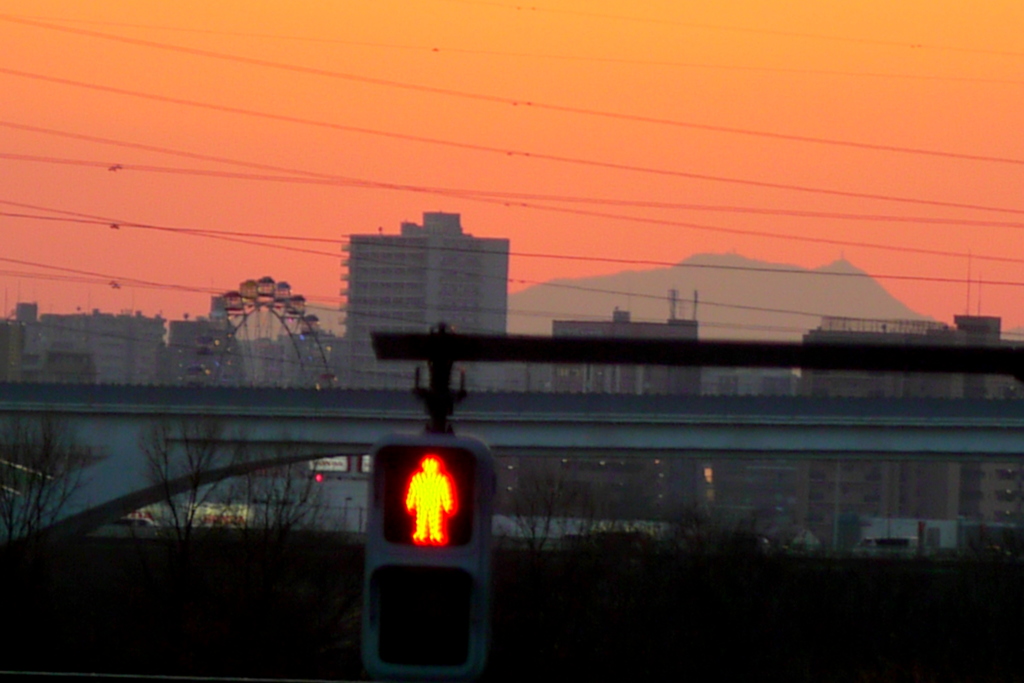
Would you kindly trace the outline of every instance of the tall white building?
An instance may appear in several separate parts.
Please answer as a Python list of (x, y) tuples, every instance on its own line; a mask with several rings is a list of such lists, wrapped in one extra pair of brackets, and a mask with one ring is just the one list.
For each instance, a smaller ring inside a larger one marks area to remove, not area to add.
[(458, 332), (505, 334), (507, 321), (507, 287), (509, 244), (508, 239), (478, 238), (463, 232), (459, 213), (426, 212), (423, 216), (423, 225), (403, 221), (399, 235), (375, 234), (353, 235), (346, 247), (348, 254), (342, 263), (347, 272), (342, 276), (348, 287), (341, 292), (347, 298), (346, 317), (347, 363), (338, 369), (342, 386), (370, 388), (409, 388), (412, 380), (411, 364), (402, 363), (378, 363), (373, 352), (370, 333), (377, 330), (425, 332), (442, 322)]

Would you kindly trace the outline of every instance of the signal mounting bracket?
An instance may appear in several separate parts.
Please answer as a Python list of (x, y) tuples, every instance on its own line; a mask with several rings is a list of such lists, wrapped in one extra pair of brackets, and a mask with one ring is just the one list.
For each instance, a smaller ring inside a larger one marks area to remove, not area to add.
[(451, 375), (456, 358), (449, 340), (450, 334), (446, 324), (441, 323), (430, 331), (426, 357), (430, 377), (428, 386), (422, 387), (420, 381), (420, 368), (416, 367), (414, 393), (423, 403), (430, 418), (425, 428), (428, 433), (453, 434), (454, 430), (449, 418), (454, 412), (454, 406), (468, 395), (465, 386), (465, 373), (461, 372), (460, 387), (454, 392), (451, 387)]

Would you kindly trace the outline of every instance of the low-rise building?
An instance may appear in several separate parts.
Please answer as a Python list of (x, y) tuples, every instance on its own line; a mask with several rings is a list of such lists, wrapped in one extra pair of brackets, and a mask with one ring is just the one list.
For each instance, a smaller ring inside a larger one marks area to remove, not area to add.
[[(1022, 520), (1024, 469), (1021, 464), (979, 463), (966, 459), (963, 464), (951, 462), (857, 460), (801, 463), (799, 496), (802, 521), (817, 537), (837, 542), (836, 527), (842, 515), (865, 517), (907, 517), (951, 520), (959, 517), (993, 521)], [(803, 395), (825, 398), (924, 399), (1003, 398), (1015, 396), (1015, 379), (1000, 376), (854, 371), (804, 371), (799, 388)], [(1002, 344), (1000, 318), (983, 316), (956, 316), (953, 326), (931, 321), (909, 320), (861, 320), (842, 318), (824, 318), (820, 327), (804, 336), (805, 343), (817, 342), (902, 345), (960, 345), (981, 346)]]
[[(556, 364), (553, 373), (553, 390), (557, 392), (584, 393), (670, 394), (696, 394), (700, 392), (701, 380), (701, 368), (650, 365), (609, 365), (582, 363), (569, 365)], [(598, 321), (556, 320), (552, 322), (552, 336), (557, 337), (582, 337), (597, 338), (698, 340), (698, 323), (694, 320), (671, 318), (664, 323), (632, 321), (629, 312), (615, 309), (611, 320)]]
[[(37, 315), (36, 304), (18, 304), (16, 317), (25, 329), (24, 359), (26, 371), (23, 378), (30, 381), (35, 377), (52, 377), (48, 381), (69, 381), (71, 377), (87, 377), (94, 373), (93, 382), (114, 384), (153, 384), (159, 381), (159, 365), (164, 345), (165, 321), (161, 316), (147, 317), (138, 312), (124, 311), (120, 314), (104, 313), (94, 309), (91, 313)], [(91, 357), (92, 371), (87, 368), (89, 364), (82, 360), (86, 356)], [(59, 375), (63, 380), (51, 379)]]

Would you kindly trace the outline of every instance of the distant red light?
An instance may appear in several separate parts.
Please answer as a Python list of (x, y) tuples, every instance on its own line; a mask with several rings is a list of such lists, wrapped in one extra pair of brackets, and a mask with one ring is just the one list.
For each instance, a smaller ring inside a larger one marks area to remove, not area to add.
[(324, 480), (324, 476), (323, 474), (318, 472), (314, 476), (314, 481), (318, 483), (322, 483)]

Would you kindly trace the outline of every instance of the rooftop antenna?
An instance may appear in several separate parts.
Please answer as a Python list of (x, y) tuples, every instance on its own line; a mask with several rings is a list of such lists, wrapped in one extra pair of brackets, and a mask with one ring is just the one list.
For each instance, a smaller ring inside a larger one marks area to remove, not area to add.
[(668, 291), (669, 296), (670, 310), (670, 321), (675, 321), (677, 318), (678, 290), (673, 288)]
[(965, 315), (970, 315), (970, 300), (971, 278), (971, 267), (972, 255), (970, 251), (968, 252), (967, 271), (967, 298), (965, 310)]
[(697, 313), (699, 298), (698, 290), (695, 289), (694, 292), (693, 303), (692, 318), (695, 322), (697, 319)]
[(978, 293), (977, 310), (977, 314), (980, 318), (982, 307), (982, 279), (979, 271), (978, 282)]

